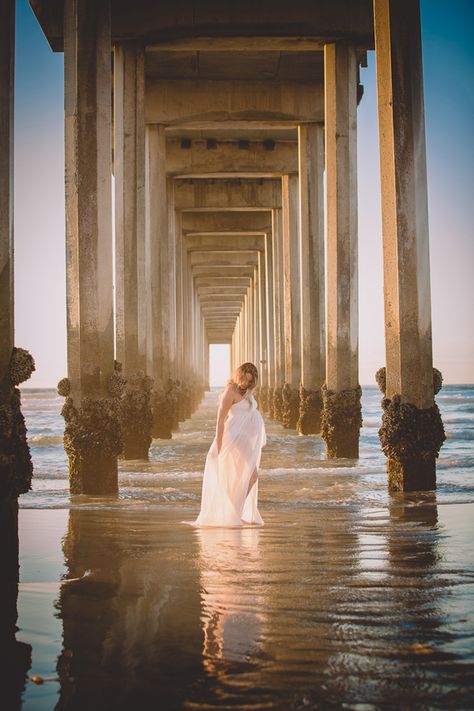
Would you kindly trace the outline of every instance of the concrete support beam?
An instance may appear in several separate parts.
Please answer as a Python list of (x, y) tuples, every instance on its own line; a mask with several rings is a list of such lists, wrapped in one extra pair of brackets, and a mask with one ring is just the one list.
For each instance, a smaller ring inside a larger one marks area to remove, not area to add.
[(273, 249), (274, 300), (273, 306), (274, 308), (273, 315), (275, 327), (274, 339), (275, 343), (275, 374), (274, 389), (280, 389), (284, 385), (285, 377), (285, 339), (284, 320), (283, 257), (283, 229), (282, 210), (276, 210), (274, 213), (273, 236), (274, 234)]
[[(179, 416), (173, 394), (173, 385), (170, 379), (174, 376), (177, 330), (176, 321), (177, 285), (174, 277), (177, 261), (181, 256), (181, 252), (177, 257), (175, 241), (171, 240), (170, 231), (174, 226), (174, 209), (168, 207), (168, 200), (172, 198), (171, 184), (167, 181), (165, 165), (166, 157), (166, 144), (164, 127), (157, 125), (146, 126), (146, 286), (149, 297), (147, 316), (148, 339), (147, 344), (147, 373), (153, 377), (154, 387), (152, 395), (153, 413), (153, 437), (171, 439), (173, 429), (178, 426)], [(184, 306), (182, 317), (183, 323), (182, 337), (185, 344), (183, 351), (187, 360), (183, 364), (185, 372), (192, 367), (187, 358), (193, 358), (194, 333), (189, 330), (193, 328), (186, 298), (183, 293), (180, 305)], [(188, 416), (190, 404), (179, 403), (181, 417)], [(180, 279), (180, 286), (187, 283), (189, 276)]]
[(244, 251), (242, 250), (233, 252), (229, 251), (224, 251), (220, 252), (216, 251), (210, 253), (206, 251), (203, 252), (195, 251), (189, 253), (190, 264), (193, 266), (208, 265), (215, 267), (224, 266), (230, 267), (235, 266), (236, 268), (256, 265), (258, 259), (257, 252), (253, 251)]
[(296, 428), (299, 415), (299, 393), (301, 378), (301, 319), (300, 272), (298, 200), (298, 177), (285, 175), (282, 179), (283, 253), (284, 328), (285, 334), (285, 386), (283, 390), (283, 425), (288, 428)]
[(299, 155), (299, 229), (301, 276), (301, 376), (300, 415), (297, 429), (303, 434), (312, 434), (319, 433), (321, 424), (322, 395), (321, 391), (325, 378), (325, 310), (324, 215), (323, 180), (324, 164), (324, 128), (319, 124), (299, 125), (298, 133)]
[[(75, 408), (80, 408), (76, 418), (66, 419), (65, 441), (75, 441), (73, 431), (78, 421), (90, 422), (90, 416), (81, 409), (81, 399), (86, 396), (93, 401), (108, 397), (108, 381), (114, 370), (113, 302), (112, 283), (111, 146), (111, 65), (110, 10), (108, 1), (98, 4), (89, 1), (67, 0), (65, 4), (65, 150), (66, 172), (66, 227), (68, 372), (70, 391)], [(97, 431), (91, 433), (85, 451), (69, 451), (71, 490), (75, 493), (109, 493), (117, 490), (117, 474), (116, 455), (109, 452), (122, 446), (117, 442), (108, 449), (109, 454), (102, 454), (104, 447), (92, 446), (97, 440)], [(95, 428), (102, 429), (100, 440), (108, 438), (112, 424), (96, 401), (97, 410)]]
[[(175, 211), (174, 220), (174, 233), (173, 231), (176, 265), (176, 293), (175, 297), (176, 307), (176, 370), (183, 375), (185, 371), (184, 358), (184, 335), (183, 331), (184, 325), (184, 281), (183, 266), (186, 255), (182, 234), (181, 223), (181, 214)], [(172, 184), (173, 194), (171, 198), (174, 206), (176, 201), (175, 190), (175, 184), (173, 180)]]
[[(114, 161), (115, 185), (115, 253), (116, 272), (115, 285), (116, 321), (116, 358), (122, 363), (124, 375), (128, 377), (140, 367), (139, 348), (139, 289), (143, 282), (139, 277), (139, 255), (141, 268), (144, 261), (142, 253), (144, 234), (144, 205), (143, 201), (145, 128), (143, 112), (144, 90), (144, 49), (134, 43), (115, 46), (114, 55)], [(142, 326), (142, 340), (146, 330)], [(146, 315), (143, 308), (141, 316)]]
[(322, 122), (324, 117), (324, 103), (323, 86), (321, 82), (308, 85), (307, 83), (229, 80), (183, 80), (179, 81), (155, 79), (150, 79), (147, 83), (146, 108), (146, 122), (164, 124), (170, 126), (192, 124), (196, 127), (210, 123), (239, 121), (264, 122)]
[(2, 17), (0, 33), (0, 334), (0, 400), (10, 396), (9, 366), (14, 344), (14, 285), (13, 262), (13, 176), (14, 86), (15, 24), (15, 3), (10, 0), (1, 0)]
[(258, 301), (258, 310), (256, 323), (257, 329), (258, 353), (259, 356), (257, 366), (259, 370), (261, 388), (268, 388), (268, 365), (267, 354), (268, 350), (267, 343), (267, 313), (266, 300), (267, 296), (266, 285), (265, 258), (265, 252), (260, 252), (259, 255), (257, 289)]
[(224, 306), (229, 304), (236, 303), (241, 304), (242, 296), (233, 294), (228, 294), (224, 292), (220, 294), (218, 300), (214, 294), (203, 294), (197, 291), (202, 306), (209, 304), (217, 306)]
[[(388, 0), (374, 0), (381, 175), (386, 363), (386, 397), (391, 403), (386, 405), (381, 436), (388, 459), (389, 487), (396, 490), (435, 489), (435, 460), (444, 438), (442, 423), (434, 401), (432, 349), (428, 216), (423, 86), (419, 1), (392, 3)], [(413, 420), (404, 432), (399, 408), (394, 401), (395, 396), (400, 397), (402, 405), (414, 405)], [(431, 441), (426, 442), (428, 428)]]
[(207, 141), (200, 139), (193, 139), (190, 148), (183, 148), (181, 140), (173, 139), (167, 139), (167, 172), (173, 176), (198, 174), (203, 175), (210, 173), (266, 173), (278, 175), (286, 171), (291, 173), (297, 171), (297, 141), (276, 141), (272, 150), (268, 150), (261, 141), (251, 141), (245, 149), (240, 148), (237, 142), (216, 143), (215, 147), (209, 149)]
[(235, 287), (231, 285), (213, 286), (200, 286), (196, 285), (197, 290), (202, 300), (206, 296), (213, 296), (215, 301), (215, 296), (229, 297), (242, 296), (245, 292), (245, 287)]
[[(18, 658), (20, 643), (16, 641), (17, 601), (19, 573), (18, 502), (18, 495), (27, 491), (30, 486), (32, 465), (26, 437), (17, 436), (23, 419), (20, 407), (19, 391), (14, 388), (19, 382), (12, 382), (10, 367), (14, 353), (14, 242), (13, 227), (14, 185), (13, 181), (14, 161), (14, 68), (15, 46), (15, 0), (0, 0), (0, 230), (0, 410), (2, 414), (0, 423), (0, 535), (2, 543), (0, 549), (0, 584), (2, 592), (2, 622), (0, 628), (2, 657)], [(13, 702), (13, 694), (9, 693), (8, 664), (7, 660), (3, 698), (11, 699), (11, 705), (20, 706), (20, 690), (18, 687), (18, 704)]]
[(327, 369), (322, 433), (325, 438), (328, 456), (357, 458), (360, 423), (360, 389), (358, 377), (358, 291), (357, 250), (357, 167), (356, 158), (357, 62), (355, 48), (347, 43), (327, 44), (324, 51), (326, 111), (325, 122), (326, 143), (327, 249)]
[(251, 308), (252, 290), (252, 286), (250, 286), (247, 294), (244, 299), (244, 314), (245, 336), (245, 361), (251, 361), (252, 357), (251, 325)]
[(266, 351), (265, 355), (267, 378), (266, 384), (267, 390), (267, 400), (265, 410), (272, 414), (271, 399), (271, 393), (275, 383), (275, 343), (274, 341), (275, 327), (273, 310), (274, 306), (274, 297), (275, 291), (274, 286), (273, 263), (273, 242), (274, 238), (273, 234), (267, 234), (266, 239), (265, 262), (264, 266), (265, 274), (265, 293), (266, 325)]
[[(317, 6), (303, 2), (293, 3), (291, 7), (269, 3), (259, 3), (252, 7), (251, 24), (252, 36), (242, 30), (247, 16), (235, 11), (235, 6), (216, 0), (199, 4), (194, 8), (186, 2), (166, 3), (155, 13), (150, 11), (150, 0), (135, 0), (132, 14), (128, 3), (118, 3), (114, 4), (113, 35), (114, 42), (146, 35), (149, 41), (148, 50), (152, 59), (154, 53), (164, 52), (168, 57), (173, 52), (186, 52), (192, 56), (196, 52), (226, 52), (230, 54), (244, 52), (262, 52), (264, 60), (266, 52), (318, 52), (324, 42), (351, 35), (363, 46), (371, 46), (374, 37), (368, 0), (345, 0), (332, 3), (324, 7), (324, 12)], [(62, 49), (62, 34), (61, 19), (63, 8), (61, 3), (52, 4), (46, 0), (35, 0), (34, 9), (55, 52)], [(223, 12), (229, 32), (224, 36), (221, 22), (215, 21)], [(288, 31), (291, 26), (305, 29), (303, 34), (292, 34)], [(182, 30), (183, 26), (189, 29), (185, 34)], [(269, 37), (269, 27), (273, 29)]]
[(149, 296), (147, 359), (147, 371), (155, 380), (157, 384), (170, 376), (170, 363), (168, 347), (170, 337), (168, 316), (170, 307), (169, 272), (169, 256), (167, 190), (165, 163), (166, 159), (166, 146), (164, 126), (151, 125), (146, 128), (146, 161), (147, 165), (146, 182), (147, 207), (146, 238), (146, 260), (147, 270), (146, 279)]
[(299, 388), (301, 376), (301, 359), (300, 355), (301, 341), (300, 331), (301, 327), (300, 309), (301, 305), (300, 288), (299, 242), (298, 235), (298, 178), (294, 176), (283, 176), (282, 181), (283, 208), (282, 212), (283, 220), (283, 277), (285, 320), (285, 381), (294, 388)]
[(249, 285), (249, 277), (243, 276), (233, 276), (233, 277), (217, 275), (213, 277), (195, 277), (195, 281), (196, 287), (201, 288), (201, 287), (206, 288), (207, 287), (220, 289), (221, 287), (238, 288), (238, 289), (245, 288)]
[(242, 277), (253, 277), (253, 270), (252, 266), (243, 266), (240, 264), (229, 265), (227, 266), (216, 264), (201, 265), (193, 266), (192, 274), (196, 277), (214, 278), (223, 277), (229, 280), (238, 279)]
[(235, 252), (236, 250), (253, 251), (263, 251), (265, 247), (265, 234), (241, 234), (228, 237), (224, 234), (221, 236), (199, 235), (189, 233), (184, 237), (186, 247), (189, 252), (197, 250), (214, 252), (217, 248), (220, 251), (230, 251)]
[(151, 442), (151, 411), (149, 391), (143, 388), (143, 374), (146, 368), (147, 314), (145, 220), (145, 128), (143, 109), (145, 84), (144, 49), (138, 44), (133, 42), (115, 46), (114, 54), (114, 161), (115, 183), (115, 268), (116, 340), (116, 358), (122, 365), (122, 372), (128, 382), (122, 397), (122, 431), (125, 459), (148, 459), (148, 449)]
[(113, 369), (112, 267), (111, 190), (111, 118), (110, 13), (107, 1), (97, 9), (89, 2), (80, 3), (75, 0), (68, 0), (66, 8), (65, 85), (66, 195), (67, 283), (68, 339), (68, 371), (73, 396), (78, 404), (81, 396), (95, 397), (106, 394), (106, 382)]
[(186, 212), (182, 213), (182, 227), (183, 233), (237, 233), (264, 233), (271, 230), (271, 211), (247, 212), (239, 212), (231, 211), (229, 212), (201, 213), (199, 212)]
[(248, 210), (273, 209), (281, 207), (281, 181), (276, 179), (272, 180), (249, 180), (230, 179), (217, 181), (195, 180), (174, 180), (175, 201), (176, 209), (181, 210), (212, 210)]
[(169, 302), (168, 316), (169, 324), (169, 350), (170, 372), (176, 375), (177, 351), (177, 263), (178, 258), (177, 253), (176, 227), (181, 225), (180, 219), (175, 209), (174, 200), (173, 180), (168, 177), (167, 182), (168, 227), (168, 276)]
[(206, 316), (213, 317), (211, 316), (230, 317), (234, 315), (238, 315), (241, 307), (241, 302), (236, 303), (214, 308), (212, 307), (202, 307), (202, 313)]

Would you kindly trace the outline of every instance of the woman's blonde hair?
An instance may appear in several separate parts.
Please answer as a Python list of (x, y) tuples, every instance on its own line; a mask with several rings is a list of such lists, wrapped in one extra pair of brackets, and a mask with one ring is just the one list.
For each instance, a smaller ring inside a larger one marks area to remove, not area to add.
[[(250, 362), (246, 362), (237, 367), (234, 371), (231, 377), (227, 382), (229, 384), (233, 384), (241, 396), (245, 398), (251, 402), (251, 391), (256, 387), (258, 380), (258, 371), (255, 365)], [(240, 380), (244, 374), (251, 374), (252, 378), (245, 389), (240, 386)]]

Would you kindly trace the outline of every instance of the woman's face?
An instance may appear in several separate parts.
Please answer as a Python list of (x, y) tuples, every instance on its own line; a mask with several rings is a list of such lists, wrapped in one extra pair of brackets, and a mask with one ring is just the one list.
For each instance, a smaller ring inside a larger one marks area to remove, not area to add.
[(245, 388), (247, 388), (252, 381), (252, 374), (250, 373), (242, 373), (239, 377), (239, 383), (240, 387)]

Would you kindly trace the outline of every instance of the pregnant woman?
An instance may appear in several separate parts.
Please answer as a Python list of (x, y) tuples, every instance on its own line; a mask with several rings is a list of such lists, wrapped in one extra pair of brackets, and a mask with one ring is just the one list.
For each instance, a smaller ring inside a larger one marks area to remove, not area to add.
[(202, 489), (201, 510), (193, 525), (200, 526), (241, 526), (251, 524), (264, 524), (257, 507), (258, 491), (258, 471), (262, 448), (266, 443), (265, 425), (252, 392), (257, 383), (258, 375), (257, 369), (253, 363), (244, 363), (238, 367), (220, 395), (217, 419), (216, 435), (210, 448), (206, 459)]

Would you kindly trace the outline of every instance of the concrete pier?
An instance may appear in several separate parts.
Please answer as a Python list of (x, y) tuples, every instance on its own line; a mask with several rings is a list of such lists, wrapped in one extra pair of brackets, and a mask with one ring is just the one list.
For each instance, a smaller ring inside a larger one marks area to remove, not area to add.
[(380, 436), (387, 459), (389, 487), (396, 490), (435, 489), (435, 461), (445, 436), (438, 408), (434, 402), (434, 385), (432, 355), (428, 217), (420, 20), (419, 2), (395, 4), (386, 0), (374, 0), (382, 202), (386, 367), (386, 382), (383, 402), (384, 415)]
[(298, 177), (293, 175), (284, 175), (282, 181), (283, 252), (284, 327), (285, 335), (285, 384), (282, 391), (283, 405), (283, 423), (285, 427), (295, 429), (299, 418), (299, 391), (301, 379), (301, 293), (300, 256), (298, 234), (299, 227), (298, 208)]
[[(14, 211), (14, 68), (15, 46), (15, 2), (11, 0), (0, 0), (0, 15), (2, 19), (0, 25), (0, 538), (0, 582), (2, 614), (0, 629), (0, 650), (6, 665), (4, 673), (14, 679), (19, 680), (21, 672), (28, 668), (30, 647), (15, 640), (19, 573), (18, 496), (30, 490), (33, 471), (24, 418), (21, 409), (21, 397), (18, 385), (28, 379), (35, 368), (33, 357), (25, 350), (14, 346), (15, 333), (14, 324), (14, 235), (13, 231)], [(16, 706), (18, 698), (11, 702)]]
[(60, 393), (66, 397), (63, 413), (65, 420), (65, 447), (69, 458), (70, 484), (72, 493), (112, 493), (117, 491), (117, 456), (123, 448), (121, 432), (119, 406), (121, 390), (114, 382), (114, 354), (112, 270), (111, 135), (111, 94), (112, 88), (110, 7), (108, 1), (99, 4), (68, 0), (64, 7), (65, 103), (66, 215), (68, 382), (60, 382)]
[(152, 379), (145, 376), (146, 360), (146, 308), (145, 206), (144, 194), (145, 172), (145, 125), (143, 112), (145, 83), (144, 50), (140, 44), (134, 42), (117, 45), (114, 52), (114, 163), (115, 185), (115, 306), (116, 340), (116, 358), (122, 365), (122, 374), (126, 381), (121, 404), (121, 422), (125, 459), (148, 459), (148, 451), (151, 441), (152, 417), (150, 394)]
[(360, 392), (358, 373), (358, 295), (357, 272), (357, 171), (356, 158), (357, 60), (354, 46), (349, 43), (327, 44), (324, 49), (325, 75), (325, 106), (327, 230), (327, 350), (326, 381), (323, 391), (322, 435), (325, 440), (328, 457), (357, 458), (359, 453), (358, 441), (361, 423)]
[(301, 303), (301, 373), (300, 408), (297, 429), (303, 434), (319, 434), (321, 427), (322, 401), (322, 389), (325, 379), (325, 305), (324, 218), (323, 180), (324, 164), (324, 127), (320, 124), (307, 124), (298, 126), (299, 176), (299, 240), (301, 275), (301, 287), (300, 291)]
[[(66, 447), (70, 456), (72, 490), (84, 493), (116, 490), (116, 455), (146, 458), (151, 436), (169, 439), (196, 408), (209, 382), (209, 345), (229, 343), (231, 368), (251, 359), (260, 370), (258, 401), (263, 412), (303, 435), (322, 435), (328, 457), (357, 458), (361, 416), (358, 365), (357, 203), (357, 107), (363, 93), (358, 76), (369, 49), (376, 47), (382, 176), (385, 306), (387, 359), (383, 385), (384, 424), (381, 433), (392, 488), (434, 487), (434, 466), (442, 430), (432, 395), (440, 381), (431, 361), (430, 298), (419, 5), (384, 0), (323, 0), (317, 8), (299, 0), (284, 8), (259, 7), (252, 18), (237, 17), (229, 1), (203, 0), (190, 19), (185, 3), (155, 5), (148, 0), (127, 4), (71, 0), (62, 5), (35, 0), (33, 8), (53, 49), (65, 52), (68, 305), (68, 378), (59, 385), (66, 399)], [(108, 453), (89, 478), (74, 434), (79, 424), (92, 436), (99, 426), (107, 428)], [(431, 434), (420, 448), (400, 428), (400, 410), (410, 406), (414, 433), (428, 421)], [(115, 210), (115, 305), (112, 300), (111, 169), (111, 136), (114, 142)], [(394, 444), (399, 433), (411, 448), (408, 460)], [(113, 49), (114, 113), (110, 114)], [(114, 414), (108, 425), (101, 410)], [(325, 168), (326, 203), (322, 195)]]

